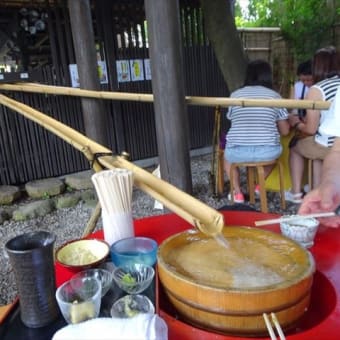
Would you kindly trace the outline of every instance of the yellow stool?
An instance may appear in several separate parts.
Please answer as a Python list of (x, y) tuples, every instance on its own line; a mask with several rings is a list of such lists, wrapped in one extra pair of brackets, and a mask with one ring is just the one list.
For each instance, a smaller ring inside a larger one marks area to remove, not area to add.
[(256, 173), (257, 171), (258, 182), (260, 189), (260, 193), (261, 211), (267, 214), (268, 210), (265, 184), (264, 169), (265, 166), (273, 165), (278, 167), (279, 174), (279, 178), (281, 201), (281, 208), (284, 209), (286, 208), (284, 189), (284, 175), (282, 163), (279, 159), (274, 160), (262, 162), (253, 162), (235, 163), (231, 164), (230, 175), (230, 186), (231, 200), (234, 204), (233, 197), (234, 188), (233, 183), (233, 174), (236, 168), (246, 167), (247, 173), (247, 182), (249, 193), (250, 201), (253, 205), (255, 202), (255, 197)]

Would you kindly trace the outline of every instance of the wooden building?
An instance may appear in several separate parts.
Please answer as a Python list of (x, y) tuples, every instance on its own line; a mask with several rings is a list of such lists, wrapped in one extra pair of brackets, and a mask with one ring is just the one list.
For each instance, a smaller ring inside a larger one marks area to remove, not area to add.
[[(26, 81), (52, 85), (78, 87), (79, 83), (69, 12), (66, 0), (1, 0), (0, 5), (0, 82), (11, 82)], [(146, 21), (143, 0), (96, 0), (91, 2), (92, 18), (101, 90), (140, 93), (152, 93)], [(19, 184), (36, 179), (59, 176), (89, 168), (89, 164), (79, 152), (47, 131), (0, 105), (0, 185)], [(198, 0), (180, 0), (180, 19), (182, 36), (186, 95), (220, 97), (228, 96), (228, 90), (218, 66), (213, 51), (205, 34), (203, 18)], [(114, 153), (129, 152), (132, 160), (141, 160), (157, 157), (157, 147), (153, 104), (149, 103), (121, 101), (105, 101), (106, 128), (109, 140), (109, 147)], [(85, 133), (80, 98), (16, 92), (7, 92), (10, 96), (35, 108), (57, 119), (81, 132)], [(211, 146), (214, 123), (214, 108), (194, 106), (189, 106), (190, 149), (195, 150)], [(271, 47), (266, 46), (256, 51), (247, 46), (249, 53), (265, 53), (269, 59)], [(266, 32), (272, 42), (272, 32)], [(164, 68), (164, 78), (168, 70)], [(246, 33), (242, 31), (243, 39)]]

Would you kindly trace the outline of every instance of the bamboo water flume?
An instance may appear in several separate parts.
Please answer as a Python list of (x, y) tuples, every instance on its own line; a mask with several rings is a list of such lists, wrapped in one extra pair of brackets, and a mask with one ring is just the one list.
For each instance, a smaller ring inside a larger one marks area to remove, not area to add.
[(121, 168), (127, 169), (132, 171), (134, 176), (134, 184), (142, 190), (163, 204), (169, 209), (206, 234), (213, 237), (221, 238), (222, 232), (224, 225), (224, 218), (222, 214), (172, 185), (165, 181), (156, 177), (150, 173), (130, 162), (121, 156), (102, 156), (95, 160), (95, 154), (110, 154), (111, 150), (103, 146), (88, 138), (79, 132), (37, 110), (4, 95), (0, 93), (0, 104), (1, 104), (17, 112), (48, 130), (70, 144), (83, 153), (92, 164), (94, 171), (101, 171), (104, 167), (108, 169)]
[[(16, 84), (0, 84), (0, 90), (13, 91), (19, 91), (44, 94), (73, 96), (113, 100), (147, 102), (153, 102), (154, 99), (152, 94), (132, 93), (128, 93), (104, 91), (98, 91), (58, 86), (44, 85), (36, 83), (18, 83)], [(293, 99), (255, 99), (239, 98), (217, 97), (186, 96), (185, 100), (188, 105), (213, 106), (212, 107), (218, 106), (222, 107), (237, 106), (247, 107), (251, 106), (260, 107), (281, 107), (289, 109), (297, 108), (306, 109), (315, 109), (320, 110), (329, 108), (331, 102), (325, 101), (297, 100)]]

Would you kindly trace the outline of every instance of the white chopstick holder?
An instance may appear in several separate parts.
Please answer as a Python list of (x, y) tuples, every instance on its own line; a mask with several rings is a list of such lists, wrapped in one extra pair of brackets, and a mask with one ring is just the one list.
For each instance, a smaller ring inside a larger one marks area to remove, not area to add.
[(131, 211), (118, 213), (114, 212), (108, 213), (104, 210), (102, 210), (102, 215), (104, 236), (104, 240), (111, 246), (114, 242), (124, 238), (130, 237), (134, 237), (134, 231), (132, 213)]

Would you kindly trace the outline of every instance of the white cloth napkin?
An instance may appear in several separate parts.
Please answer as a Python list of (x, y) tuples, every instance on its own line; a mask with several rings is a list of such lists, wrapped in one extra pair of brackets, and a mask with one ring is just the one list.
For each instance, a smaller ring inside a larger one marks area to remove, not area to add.
[(89, 320), (78, 324), (74, 324), (66, 326), (56, 332), (51, 340), (123, 340), (168, 340), (168, 329), (165, 321), (156, 314), (139, 314), (132, 318), (123, 319), (117, 318), (98, 318)]

